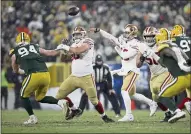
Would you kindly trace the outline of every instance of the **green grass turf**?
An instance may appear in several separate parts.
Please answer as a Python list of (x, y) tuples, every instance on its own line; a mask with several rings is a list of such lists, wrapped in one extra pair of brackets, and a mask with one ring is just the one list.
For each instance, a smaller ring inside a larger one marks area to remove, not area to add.
[[(173, 124), (165, 123), (160, 123), (159, 120), (163, 118), (163, 112), (158, 111), (154, 117), (149, 117), (149, 111), (142, 111), (138, 110), (133, 112), (135, 118), (135, 122), (118, 122), (107, 124), (103, 122), (95, 110), (89, 111), (85, 111), (81, 117), (68, 121), (64, 120), (63, 116), (61, 111), (38, 110), (35, 110), (35, 114), (37, 115), (39, 122), (35, 125), (25, 126), (21, 124), (27, 119), (28, 119), (27, 115), (25, 111), (2, 111), (2, 133), (158, 133), (190, 133), (190, 117), (187, 113), (186, 117)], [(107, 111), (106, 113), (115, 120), (119, 119), (114, 117), (114, 113), (111, 111)], [(124, 111), (121, 112), (124, 114)]]

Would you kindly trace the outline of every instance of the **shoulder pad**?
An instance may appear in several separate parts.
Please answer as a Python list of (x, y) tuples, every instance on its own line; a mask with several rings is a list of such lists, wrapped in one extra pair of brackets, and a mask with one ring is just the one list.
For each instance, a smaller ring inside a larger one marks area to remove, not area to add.
[(169, 44), (165, 43), (161, 43), (163, 44), (159, 44), (157, 50), (158, 52), (165, 48), (170, 47)]

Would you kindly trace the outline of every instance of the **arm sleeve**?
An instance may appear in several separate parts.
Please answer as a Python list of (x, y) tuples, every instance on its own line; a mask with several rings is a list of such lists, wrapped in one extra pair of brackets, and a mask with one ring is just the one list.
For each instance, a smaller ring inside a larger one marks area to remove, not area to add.
[(103, 37), (110, 40), (114, 45), (116, 45), (120, 46), (119, 40), (115, 37), (112, 35), (101, 29), (100, 28), (100, 32)]
[(178, 63), (178, 59), (176, 54), (173, 50), (168, 47), (163, 48), (160, 52), (160, 55), (162, 56), (166, 55), (167, 56), (173, 57)]

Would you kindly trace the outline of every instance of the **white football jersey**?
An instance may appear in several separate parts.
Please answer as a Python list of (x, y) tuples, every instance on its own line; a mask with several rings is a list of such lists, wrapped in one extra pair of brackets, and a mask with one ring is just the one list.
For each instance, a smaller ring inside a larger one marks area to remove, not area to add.
[(87, 43), (91, 45), (89, 50), (87, 50), (87, 51), (77, 55), (76, 54), (72, 56), (72, 75), (79, 77), (82, 77), (93, 73), (93, 65), (94, 49), (94, 41), (92, 39), (88, 38), (86, 38), (82, 39), (79, 43), (74, 43), (70, 46), (73, 47), (78, 47), (83, 43)]
[[(168, 71), (168, 69), (161, 66), (159, 62), (158, 64), (157, 60), (156, 62), (153, 57), (149, 56), (148, 56), (145, 61), (149, 66), (150, 70), (152, 75), (159, 75), (163, 73)], [(143, 49), (139, 51), (141, 52), (141, 53), (147, 49), (152, 49), (157, 55), (157, 46), (155, 45), (151, 48), (146, 45), (142, 44), (144, 46), (140, 47)]]
[(136, 61), (138, 50), (139, 41), (137, 39), (133, 39), (127, 42), (123, 41), (125, 42), (121, 42), (120, 40), (120, 44), (122, 44), (121, 47), (121, 54), (119, 55), (123, 55), (120, 57), (125, 57), (127, 56), (125, 55), (129, 55), (126, 57), (128, 57), (130, 58), (122, 58), (122, 66), (121, 70), (125, 72), (123, 73), (126, 73), (130, 71), (132, 71), (138, 74), (140, 74), (140, 70), (141, 69), (137, 68), (136, 63)]

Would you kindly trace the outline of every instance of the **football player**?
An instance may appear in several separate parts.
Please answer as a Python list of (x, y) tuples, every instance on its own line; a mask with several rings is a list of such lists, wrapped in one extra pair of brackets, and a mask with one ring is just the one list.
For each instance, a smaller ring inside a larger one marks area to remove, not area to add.
[(167, 67), (169, 69), (168, 70), (174, 78), (173, 81), (172, 81), (162, 88), (158, 96), (159, 96), (158, 100), (164, 105), (170, 109), (173, 113), (173, 115), (168, 121), (169, 123), (173, 123), (180, 119), (185, 117), (185, 112), (182, 111), (178, 108), (176, 106), (171, 98), (172, 97), (178, 94), (183, 91), (187, 88), (190, 89), (190, 76), (191, 70), (190, 66), (187, 66), (186, 61), (184, 58), (183, 54), (180, 54), (176, 46), (175, 46), (170, 42), (172, 41), (168, 41), (170, 36), (168, 30), (164, 28), (160, 28), (162, 29), (159, 29), (159, 33), (155, 36), (158, 51), (158, 55), (155, 54), (154, 51), (149, 50), (145, 51), (147, 54), (148, 55), (153, 56), (153, 58), (157, 61), (163, 66)]
[[(151, 73), (150, 83), (150, 87), (152, 95), (153, 100), (157, 102), (158, 102), (159, 107), (163, 110), (166, 111), (164, 120), (162, 121), (168, 121), (168, 120), (171, 116), (171, 112), (167, 109), (166, 109), (162, 108), (165, 107), (160, 105), (163, 105), (159, 103), (157, 99), (159, 93), (164, 86), (173, 80), (173, 79), (172, 75), (168, 72), (168, 69), (160, 65), (153, 57), (144, 55), (144, 53), (139, 52), (139, 54), (137, 57), (137, 67), (141, 67), (145, 61), (147, 63), (150, 69)], [(156, 53), (157, 53), (157, 49), (155, 37), (158, 32), (158, 30), (154, 27), (150, 26), (152, 27), (146, 27), (144, 31), (143, 32), (143, 37), (144, 41), (147, 46), (143, 46), (145, 47), (144, 48), (148, 46), (149, 47)], [(152, 116), (151, 114), (150, 116)]]
[[(93, 75), (93, 66), (94, 46), (94, 42), (90, 37), (89, 39), (84, 28), (79, 26), (78, 25), (73, 31), (72, 35), (74, 43), (70, 46), (64, 44), (60, 44), (57, 48), (57, 50), (61, 50), (65, 52), (67, 54), (72, 54), (72, 74), (61, 84), (56, 96), (57, 99), (61, 99), (66, 97), (69, 94), (78, 88), (85, 90), (86, 94), (87, 94), (89, 99), (99, 113), (102, 119), (106, 122), (113, 122), (113, 120), (108, 117), (105, 113), (102, 105), (100, 101), (98, 101), (95, 84)], [(77, 116), (79, 112), (77, 114), (73, 109), (69, 116), (70, 119), (74, 117), (75, 114)]]
[(131, 24), (127, 24), (129, 25), (126, 25), (124, 30), (125, 32), (118, 38), (115, 37), (101, 29), (97, 28), (91, 28), (90, 31), (95, 32), (100, 32), (102, 36), (108, 39), (115, 45), (115, 49), (122, 59), (121, 61), (122, 63), (122, 68), (118, 70), (113, 71), (112, 74), (117, 74), (125, 77), (124, 78), (122, 88), (122, 94), (126, 110), (126, 114), (123, 118), (118, 120), (119, 121), (133, 121), (134, 117), (131, 110), (131, 102), (130, 95), (131, 97), (131, 98), (147, 104), (150, 106), (151, 115), (154, 114), (157, 108), (157, 104), (143, 95), (138, 93), (136, 93), (136, 86), (135, 84), (138, 77), (140, 73), (140, 69), (136, 67), (136, 59), (138, 51), (138, 46), (143, 44), (138, 40), (136, 39), (138, 31), (138, 29), (135, 25)]
[[(184, 51), (189, 58), (191, 55), (190, 50), (191, 52), (190, 48), (191, 50), (191, 41), (190, 37), (186, 36), (184, 28), (182, 25), (175, 25), (171, 31), (171, 39), (173, 43), (177, 43), (175, 44), (179, 46), (177, 47), (180, 47), (183, 51), (183, 53)], [(183, 109), (185, 107), (189, 114), (191, 114), (191, 95), (190, 90), (187, 89), (186, 91), (187, 95), (188, 96), (184, 99), (183, 100), (179, 106), (177, 106), (181, 109)], [(189, 60), (191, 59), (187, 60), (187, 62), (190, 66), (191, 62), (191, 60)]]
[(24, 32), (20, 32), (16, 37), (16, 46), (12, 49), (11, 49), (9, 54), (11, 58), (12, 66), (13, 71), (16, 73), (25, 74), (27, 75), (22, 84), (22, 86), (20, 94), (23, 105), (29, 116), (28, 120), (24, 122), (25, 125), (30, 124), (36, 124), (38, 121), (37, 117), (34, 114), (29, 98), (33, 92), (34, 94), (35, 92), (35, 98), (37, 101), (42, 103), (57, 104), (66, 112), (67, 112), (67, 107), (68, 104), (66, 100), (59, 100), (51, 96), (45, 96), (49, 87), (50, 81), (50, 75), (48, 71), (47, 67), (42, 57), (42, 55), (49, 56), (54, 56), (58, 54), (59, 54), (59, 52), (55, 50), (46, 50), (42, 48), (37, 44), (31, 44), (29, 35)]

